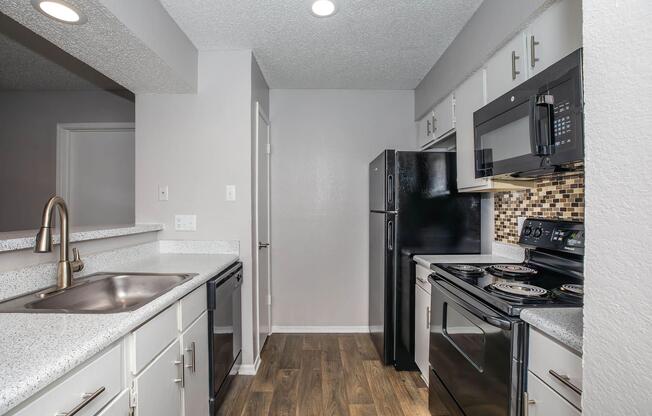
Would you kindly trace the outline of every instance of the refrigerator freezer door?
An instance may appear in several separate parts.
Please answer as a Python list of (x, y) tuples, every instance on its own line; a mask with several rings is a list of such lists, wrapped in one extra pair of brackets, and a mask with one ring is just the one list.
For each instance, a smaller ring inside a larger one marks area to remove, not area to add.
[(394, 162), (394, 156), (395, 152), (392, 150), (386, 150), (370, 163), (369, 170), (369, 181), (370, 179), (369, 197), (370, 211), (376, 211), (381, 212), (393, 210), (395, 205), (394, 188), (395, 180), (395, 176), (393, 172)]
[(393, 328), (392, 309), (393, 302), (392, 298), (393, 272), (393, 252), (387, 242), (393, 237), (395, 223), (394, 215), (381, 213), (371, 212), (369, 216), (370, 237), (369, 260), (369, 322), (372, 341), (376, 347), (383, 362), (390, 365), (393, 361)]

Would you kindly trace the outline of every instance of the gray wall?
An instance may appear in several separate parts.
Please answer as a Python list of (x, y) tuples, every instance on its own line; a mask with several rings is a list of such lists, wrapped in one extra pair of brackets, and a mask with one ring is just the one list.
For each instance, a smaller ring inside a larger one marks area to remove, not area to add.
[(385, 148), (411, 149), (414, 145), (413, 91), (307, 90), (272, 90), (271, 94), (272, 186), (272, 215), (273, 247), (272, 272), (273, 324), (276, 330), (302, 330), (306, 329), (362, 331), (368, 327), (368, 163)]
[(128, 99), (105, 91), (52, 91), (48, 92), (10, 91), (1, 91), (0, 96), (0, 175), (0, 231), (31, 229), (38, 227), (42, 209), (48, 197), (56, 193), (56, 139), (58, 123), (105, 122), (134, 122), (134, 103)]
[(485, 0), (473, 16), (437, 62), (417, 87), (415, 91), (415, 119), (419, 119), (435, 104), (446, 96), (458, 85), (474, 72), (481, 67), (488, 58), (522, 28), (550, 0)]

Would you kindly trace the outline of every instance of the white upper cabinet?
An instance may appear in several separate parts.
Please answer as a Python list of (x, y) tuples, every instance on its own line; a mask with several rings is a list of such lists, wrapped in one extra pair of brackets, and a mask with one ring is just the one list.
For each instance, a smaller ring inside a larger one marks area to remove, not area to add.
[(417, 142), (418, 148), (422, 149), (426, 147), (434, 141), (434, 132), (433, 128), (434, 112), (430, 110), (418, 123), (417, 129), (418, 131), (418, 140)]
[(531, 23), (526, 31), (527, 43), (528, 70), (531, 77), (568, 55), (582, 46), (582, 2), (578, 0), (562, 0), (553, 4)]
[(484, 77), (483, 70), (479, 70), (458, 87), (456, 91), (456, 144), (457, 166), (457, 184), (459, 189), (481, 187), (487, 187), (489, 180), (484, 178), (476, 179), (475, 174), (474, 133), (473, 113), (484, 105)]
[(517, 86), (527, 79), (526, 35), (524, 33), (520, 33), (489, 59), (486, 65), (486, 86), (487, 102), (490, 102)]

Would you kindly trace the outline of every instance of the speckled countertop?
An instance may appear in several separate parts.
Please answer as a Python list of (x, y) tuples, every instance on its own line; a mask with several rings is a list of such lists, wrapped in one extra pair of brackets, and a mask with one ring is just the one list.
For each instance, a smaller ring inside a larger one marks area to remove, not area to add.
[(238, 257), (234, 254), (159, 254), (141, 259), (122, 263), (106, 271), (125, 272), (160, 272), (199, 273), (195, 277), (135, 311), (115, 314), (0, 314), (0, 392), (0, 415), (8, 411), (120, 339), (137, 327), (232, 264)]
[(541, 308), (539, 309), (524, 309), (520, 316), (524, 321), (577, 352), (582, 355), (583, 339), (583, 308)]
[(415, 255), (413, 258), (419, 265), (430, 268), (432, 264), (443, 263), (483, 264), (512, 263), (519, 263), (523, 261), (523, 258), (507, 257), (488, 254), (468, 254), (464, 255)]

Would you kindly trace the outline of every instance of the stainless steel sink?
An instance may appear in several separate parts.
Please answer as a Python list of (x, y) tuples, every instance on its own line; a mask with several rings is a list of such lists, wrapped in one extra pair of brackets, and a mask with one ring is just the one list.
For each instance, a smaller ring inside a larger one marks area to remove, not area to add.
[(55, 287), (25, 295), (0, 303), (0, 312), (23, 313), (114, 313), (131, 311), (139, 308), (195, 276), (197, 274), (117, 273), (98, 273), (85, 277), (76, 279), (74, 285), (66, 289), (57, 291)]

